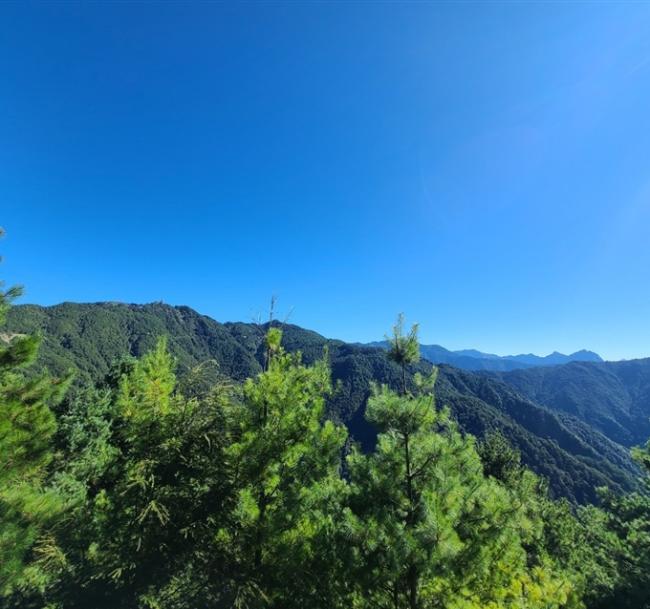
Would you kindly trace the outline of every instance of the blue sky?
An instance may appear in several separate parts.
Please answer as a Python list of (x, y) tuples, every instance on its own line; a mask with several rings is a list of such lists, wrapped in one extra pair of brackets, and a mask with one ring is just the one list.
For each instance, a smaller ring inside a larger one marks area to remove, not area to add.
[(292, 321), (333, 337), (362, 341), (380, 338), (400, 311), (421, 324), (421, 339), (454, 348), (472, 347), (502, 354), (591, 348), (612, 359), (650, 355), (650, 4), (639, 3), (282, 3), (2, 4), (0, 10), (0, 224), (6, 228), (1, 277), (27, 286), (26, 302), (109, 301), (185, 303), (220, 320), (247, 320), (263, 312), (272, 293)]

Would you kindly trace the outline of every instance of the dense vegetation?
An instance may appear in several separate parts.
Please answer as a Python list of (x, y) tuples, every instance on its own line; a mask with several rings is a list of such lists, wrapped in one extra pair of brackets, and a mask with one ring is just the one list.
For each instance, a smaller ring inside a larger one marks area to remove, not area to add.
[[(251, 323), (222, 324), (187, 307), (174, 307), (162, 304), (132, 305), (110, 303), (84, 304), (65, 303), (54, 307), (16, 306), (8, 314), (6, 334), (38, 334), (42, 336), (41, 352), (32, 370), (49, 370), (52, 374), (61, 375), (71, 368), (77, 371), (76, 386), (101, 383), (117, 361), (129, 356), (139, 357), (155, 347), (157, 336), (167, 336), (169, 349), (177, 363), (176, 369), (182, 385), (200, 382), (207, 387), (222, 375), (239, 382), (262, 371), (266, 355), (264, 337), (268, 326)], [(493, 431), (499, 430), (519, 451), (525, 464), (549, 480), (551, 493), (576, 502), (596, 501), (596, 487), (605, 486), (620, 491), (633, 489), (638, 473), (627, 450), (575, 416), (550, 411), (512, 387), (507, 381), (441, 365), (437, 385), (439, 400), (449, 407), (453, 417), (463, 431), (481, 438)], [(402, 374), (398, 365), (388, 359), (382, 350), (328, 340), (317, 334), (290, 324), (283, 324), (283, 347), (289, 352), (301, 351), (305, 362), (310, 364), (322, 357), (323, 349), (327, 347), (335, 390), (327, 396), (325, 409), (329, 418), (346, 425), (351, 437), (369, 451), (374, 447), (376, 429), (363, 416), (373, 381), (399, 389)], [(409, 371), (431, 374), (431, 364), (423, 360), (412, 365)], [(590, 392), (587, 384), (582, 391), (587, 397)], [(649, 365), (647, 377), (650, 385)]]
[[(494, 379), (420, 362), (416, 326), (406, 332), (400, 317), (386, 351), (352, 348), (291, 327), (237, 325), (217, 327), (233, 339), (220, 347), (228, 367), (209, 360), (211, 352), (190, 336), (154, 337), (156, 330), (121, 353), (123, 334), (112, 335), (109, 327), (84, 326), (109, 338), (117, 351), (103, 370), (105, 341), (77, 343), (68, 324), (66, 340), (76, 357), (90, 358), (76, 382), (33, 365), (41, 339), (6, 327), (0, 348), (0, 608), (5, 609), (145, 609), (297, 608), (348, 609), (649, 609), (650, 601), (650, 443), (633, 451), (640, 479), (634, 491), (601, 488), (599, 506), (581, 506), (550, 496), (547, 480), (528, 470), (510, 436), (525, 444), (536, 437), (549, 456), (567, 455), (566, 474), (584, 477), (566, 491), (586, 488), (617, 459), (596, 461), (596, 453), (617, 447), (604, 438), (579, 443), (580, 421), (571, 419), (570, 426)], [(519, 423), (529, 419), (559, 439), (546, 445)], [(377, 434), (362, 444), (351, 438), (345, 422)], [(0, 291), (0, 324), (19, 290)], [(168, 341), (175, 340), (186, 350), (177, 360)], [(465, 430), (483, 426), (480, 442)], [(331, 381), (337, 368), (340, 386)]]
[(574, 363), (564, 366), (515, 371), (498, 376), (525, 396), (556, 411), (581, 419), (614, 441), (628, 447), (641, 443), (650, 435), (650, 358), (637, 360), (600, 363)]

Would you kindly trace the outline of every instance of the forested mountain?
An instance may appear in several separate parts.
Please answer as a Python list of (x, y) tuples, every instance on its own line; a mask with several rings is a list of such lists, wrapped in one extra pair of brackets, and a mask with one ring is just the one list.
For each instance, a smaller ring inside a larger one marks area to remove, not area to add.
[[(451, 351), (439, 345), (430, 345), (420, 344), (420, 352), (422, 357), (435, 364), (447, 364), (470, 371), (488, 370), (493, 371), (507, 371), (542, 366), (554, 366), (575, 361), (584, 362), (603, 362), (602, 358), (597, 354), (591, 351), (583, 350), (567, 355), (558, 352), (554, 352), (546, 356), (539, 356), (532, 354), (525, 354), (501, 356), (487, 353), (472, 349)], [(386, 349), (388, 345), (387, 341), (375, 341), (365, 345)]]
[[(266, 327), (248, 323), (220, 323), (187, 307), (173, 307), (165, 304), (131, 305), (116, 303), (77, 304), (65, 303), (51, 307), (28, 305), (14, 307), (10, 310), (4, 332), (9, 334), (40, 333), (44, 339), (37, 364), (55, 374), (62, 374), (70, 368), (78, 369), (81, 379), (100, 381), (110, 373), (112, 366), (126, 355), (139, 356), (154, 347), (158, 336), (168, 336), (170, 349), (177, 360), (181, 378), (200, 365), (200, 373), (210, 381), (218, 372), (236, 380), (242, 380), (261, 372), (265, 353), (264, 338)], [(593, 501), (596, 487), (606, 485), (616, 490), (631, 489), (637, 471), (626, 450), (572, 413), (554, 413), (540, 405), (535, 396), (522, 397), (522, 390), (500, 380), (441, 365), (437, 393), (442, 404), (448, 405), (462, 429), (480, 437), (497, 428), (521, 451), (523, 462), (548, 478), (553, 492), (577, 502)], [(316, 361), (327, 346), (330, 355), (333, 379), (339, 384), (327, 404), (330, 417), (347, 424), (352, 437), (368, 449), (373, 446), (375, 433), (363, 416), (372, 382), (386, 383), (393, 387), (398, 386), (400, 375), (398, 367), (387, 359), (383, 350), (326, 339), (318, 334), (286, 323), (283, 327), (283, 347), (289, 351), (301, 351), (307, 364)], [(426, 373), (432, 368), (430, 363), (421, 360), (412, 370)]]
[(116, 361), (126, 356), (140, 356), (153, 347), (160, 336), (167, 335), (181, 371), (185, 372), (199, 363), (212, 359), (217, 360), (223, 373), (237, 380), (242, 380), (260, 371), (260, 365), (254, 354), (261, 343), (262, 331), (249, 324), (223, 325), (186, 307), (172, 307), (164, 304), (130, 305), (115, 303), (80, 304), (64, 303), (53, 307), (29, 305), (12, 307), (8, 316), (4, 333), (39, 333), (43, 338), (38, 363), (46, 367), (54, 374), (59, 374), (71, 367), (79, 371), (84, 377), (94, 380), (104, 377)]
[(650, 434), (650, 358), (626, 361), (597, 363), (574, 362), (564, 366), (519, 370), (495, 375), (532, 400), (549, 408), (581, 419), (617, 443), (627, 446), (642, 444)]
[[(407, 334), (400, 315), (388, 351), (328, 340), (317, 334), (289, 324), (221, 324), (186, 307), (111, 304), (10, 307), (19, 290), (0, 292), (0, 453), (0, 609), (113, 609), (233, 609), (376, 609), (648, 609), (650, 488), (640, 472), (650, 469), (650, 445), (634, 453), (637, 470), (623, 448), (576, 417), (541, 406), (492, 373), (476, 373), (420, 360), (416, 325)], [(76, 381), (64, 371), (76, 367)], [(579, 504), (597, 499), (601, 506)]]

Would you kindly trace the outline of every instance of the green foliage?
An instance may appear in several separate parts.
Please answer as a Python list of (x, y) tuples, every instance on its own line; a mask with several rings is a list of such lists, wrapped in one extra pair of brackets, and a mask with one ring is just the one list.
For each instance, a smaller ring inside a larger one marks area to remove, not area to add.
[(597, 487), (607, 486), (618, 493), (635, 488), (638, 471), (625, 449), (609, 440), (577, 419), (558, 415), (524, 397), (507, 385), (488, 376), (442, 367), (438, 389), (440, 399), (449, 406), (462, 429), (482, 438), (498, 430), (521, 455), (523, 464), (548, 480), (552, 496), (565, 497), (573, 503), (593, 503), (599, 500)]
[[(128, 357), (141, 356), (155, 346), (157, 336), (168, 336), (168, 347), (177, 362), (178, 381), (184, 395), (203, 395), (219, 379), (226, 376), (238, 382), (254, 376), (264, 369), (267, 359), (265, 328), (281, 326), (275, 322), (269, 326), (246, 323), (221, 324), (186, 307), (174, 307), (158, 303), (143, 305), (103, 303), (85, 305), (65, 303), (54, 307), (18, 306), (9, 311), (7, 333), (43, 334), (43, 340), (36, 363), (29, 370), (36, 371), (45, 367), (58, 374), (72, 367), (78, 370), (77, 381), (115, 385), (120, 375), (129, 366)], [(524, 397), (509, 385), (487, 376), (441, 366), (437, 392), (463, 430), (480, 438), (494, 430), (500, 430), (511, 444), (521, 452), (523, 463), (548, 479), (553, 496), (563, 496), (575, 503), (598, 501), (596, 487), (607, 486), (619, 493), (634, 488), (637, 471), (627, 451), (578, 419), (555, 413)], [(387, 358), (384, 351), (326, 339), (316, 333), (288, 324), (282, 324), (282, 346), (289, 352), (302, 351), (304, 363), (311, 364), (321, 358), (324, 348), (328, 347), (335, 390), (326, 398), (326, 414), (332, 420), (346, 424), (352, 437), (368, 451), (374, 447), (376, 432), (362, 415), (374, 381), (404, 391), (403, 368)], [(645, 378), (650, 379), (650, 366), (637, 366), (629, 374), (621, 375), (616, 388), (616, 396), (624, 395), (618, 384), (635, 396), (637, 386), (641, 397)], [(416, 390), (410, 373), (430, 374), (431, 366), (426, 360), (409, 364), (406, 376), (407, 390)], [(590, 377), (579, 377), (573, 385), (589, 387)]]
[(271, 326), (267, 331), (265, 338), (266, 354), (266, 367), (268, 368), (274, 356), (278, 354), (281, 348), (282, 332), (280, 328)]
[(461, 435), (447, 410), (436, 410), (432, 393), (400, 395), (385, 387), (378, 387), (368, 403), (367, 416), (380, 430), (376, 451), (368, 456), (355, 452), (348, 458), (352, 483), (353, 531), (361, 559), (357, 575), (359, 594), (355, 606), (424, 609), (439, 607), (465, 609), (483, 607), (567, 607), (571, 585), (540, 560), (530, 564), (523, 545), (534, 538), (536, 525), (516, 496), (493, 478), (486, 478), (472, 439)]
[(498, 480), (507, 488), (526, 514), (530, 522), (536, 523), (535, 532), (526, 542), (528, 560), (544, 564), (569, 584), (571, 590), (566, 600), (572, 605), (579, 606), (582, 598), (590, 608), (593, 602), (611, 593), (618, 577), (618, 567), (612, 553), (617, 546), (615, 539), (605, 528), (606, 513), (593, 506), (580, 508), (576, 511), (566, 500), (553, 500), (549, 498), (547, 483), (522, 466), (519, 452), (510, 445), (501, 433), (492, 433), (478, 446), (485, 474)]
[(406, 370), (408, 366), (419, 361), (420, 355), (418, 336), (418, 325), (414, 324), (406, 335), (404, 332), (404, 315), (400, 314), (395, 325), (393, 327), (393, 333), (391, 337), (387, 337), (389, 345), (388, 355), (390, 359), (400, 366), (402, 373), (402, 393), (406, 394), (407, 389), (406, 384)]
[(341, 452), (347, 436), (343, 428), (323, 419), (326, 393), (330, 391), (329, 365), (323, 359), (310, 367), (302, 364), (300, 354), (287, 354), (280, 347), (281, 333), (273, 327), (266, 336), (270, 357), (267, 370), (244, 385), (242, 405), (232, 410), (231, 429), (233, 440), (225, 454), (234, 474), (233, 483), (237, 491), (237, 501), (230, 527), (219, 532), (220, 551), (230, 553), (235, 562), (237, 575), (234, 587), (241, 606), (314, 607), (332, 607), (336, 597), (335, 572), (338, 560), (331, 544), (336, 531), (336, 514), (341, 511), (341, 502), (345, 495), (345, 485), (339, 475)]
[[(39, 583), (42, 575), (35, 562), (29, 568), (26, 563), (30, 556), (44, 556), (52, 549), (47, 537), (47, 528), (62, 507), (58, 496), (44, 485), (46, 469), (52, 458), (51, 439), (56, 429), (56, 423), (50, 407), (60, 401), (67, 387), (67, 381), (59, 381), (43, 375), (26, 379), (21, 370), (35, 359), (40, 341), (38, 337), (0, 334), (0, 593), (7, 593), (16, 587)], [(11, 288), (4, 291), (0, 289), (0, 327), (12, 302), (22, 291), (18, 288)]]
[[(160, 303), (133, 305), (114, 303), (84, 304), (65, 303), (47, 308), (33, 305), (14, 307), (7, 319), (8, 331), (31, 334), (39, 333), (44, 337), (37, 364), (58, 375), (72, 368), (78, 370), (78, 381), (100, 382), (109, 374), (115, 362), (127, 356), (140, 357), (155, 347), (158, 337), (168, 336), (170, 350), (176, 359), (179, 372), (183, 374), (211, 359), (218, 361), (221, 374), (242, 381), (260, 371), (262, 358), (256, 355), (263, 337), (253, 324), (247, 324), (247, 331), (235, 338), (231, 333), (230, 326), (221, 324), (186, 307), (173, 307)], [(218, 374), (210, 379), (216, 381)]]
[[(405, 336), (401, 316), (394, 332), (395, 347), (390, 360), (383, 352), (330, 341), (292, 326), (267, 325), (265, 335), (245, 323), (219, 327), (239, 346), (229, 356), (250, 358), (248, 380), (233, 383), (234, 360), (208, 348), (179, 349), (179, 337), (157, 339), (139, 359), (121, 351), (92, 384), (80, 383), (54, 415), (48, 406), (58, 402), (67, 384), (22, 370), (36, 356), (37, 340), (26, 336), (6, 336), (0, 351), (0, 608), (5, 609), (145, 609), (384, 609), (650, 609), (650, 483), (645, 479), (633, 493), (619, 494), (630, 471), (618, 448), (577, 421), (552, 414), (495, 379), (416, 361), (417, 327)], [(612, 482), (618, 492), (602, 490), (602, 507), (584, 507), (552, 498), (549, 488), (581, 500), (599, 482)], [(177, 331), (201, 320), (161, 305), (156, 309)], [(363, 447), (348, 444), (347, 431), (334, 420), (347, 420), (353, 432), (376, 428)], [(650, 471), (650, 445), (634, 452), (639, 465)], [(4, 313), (17, 291), (0, 292), (0, 313)], [(548, 481), (529, 471), (529, 463), (548, 474)], [(467, 430), (483, 436), (477, 443)], [(365, 423), (358, 421), (365, 404)]]
[(579, 419), (615, 442), (627, 447), (645, 442), (650, 434), (650, 358), (617, 362), (573, 362), (568, 365), (512, 371), (498, 376), (528, 398), (553, 410)]
[[(610, 591), (606, 594), (597, 595), (592, 605), (595, 609), (605, 609), (612, 606), (623, 609), (650, 609), (650, 478), (646, 473), (641, 489), (637, 492), (622, 496), (617, 496), (611, 492), (603, 491), (606, 512), (603, 524), (606, 531), (615, 541), (607, 546), (608, 556), (616, 561), (618, 578)], [(650, 471), (650, 440), (643, 449), (634, 449), (634, 455), (646, 472)]]
[(326, 393), (330, 390), (329, 367), (324, 360), (306, 367), (299, 356), (288, 354), (277, 344), (267, 370), (238, 388), (221, 381), (209, 391), (187, 398), (179, 390), (165, 340), (160, 340), (152, 351), (126, 368), (113, 386), (76, 393), (61, 418), (60, 439), (63, 466), (53, 477), (53, 485), (67, 500), (69, 511), (56, 530), (56, 547), (61, 547), (66, 564), (49, 569), (50, 583), (37, 595), (22, 594), (17, 606), (50, 602), (67, 608), (102, 607), (193, 609), (200, 607), (334, 607), (344, 592), (332, 584), (340, 573), (337, 540), (347, 487), (340, 475), (340, 460), (346, 436), (343, 428), (323, 419)]
[(643, 448), (634, 448), (632, 452), (634, 458), (645, 471), (646, 473), (650, 475), (650, 439)]
[(485, 475), (496, 479), (508, 486), (514, 486), (521, 476), (523, 471), (520, 454), (519, 452), (515, 450), (502, 433), (494, 431), (488, 434), (479, 444), (477, 448), (482, 462)]
[(161, 607), (184, 586), (187, 568), (208, 569), (220, 559), (212, 556), (208, 541), (212, 539), (230, 495), (224, 459), (224, 404), (230, 397), (231, 387), (218, 383), (207, 396), (187, 398), (177, 392), (174, 365), (163, 338), (153, 350), (127, 369), (115, 387), (86, 392), (76, 396), (62, 420), (65, 466), (54, 481), (73, 506), (58, 532), (59, 543), (66, 553), (69, 567), (46, 593), (65, 607)]

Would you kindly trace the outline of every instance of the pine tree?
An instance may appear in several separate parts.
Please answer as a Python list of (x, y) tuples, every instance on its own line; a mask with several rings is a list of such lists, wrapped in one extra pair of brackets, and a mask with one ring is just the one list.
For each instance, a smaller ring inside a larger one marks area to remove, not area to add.
[(329, 366), (324, 359), (311, 366), (304, 365), (299, 354), (286, 354), (280, 346), (281, 334), (278, 328), (270, 328), (267, 342), (268, 365), (266, 371), (244, 384), (242, 405), (232, 412), (231, 432), (234, 439), (226, 454), (238, 496), (231, 526), (219, 532), (223, 552), (232, 552), (236, 562), (233, 584), (235, 606), (247, 607), (334, 607), (339, 582), (329, 577), (339, 562), (334, 542), (337, 532), (337, 514), (341, 515), (345, 486), (339, 474), (341, 452), (346, 438), (344, 429), (324, 419), (325, 394), (330, 390)]
[(520, 481), (525, 471), (521, 463), (521, 458), (519, 452), (514, 449), (501, 432), (497, 431), (493, 431), (488, 433), (484, 439), (480, 441), (477, 447), (482, 462), (485, 475), (494, 478), (511, 487), (515, 487)]
[(57, 532), (59, 542), (66, 554), (69, 566), (49, 595), (67, 609), (123, 607), (192, 608), (216, 605), (216, 596), (210, 588), (201, 588), (204, 574), (219, 576), (223, 560), (213, 552), (214, 530), (228, 511), (229, 492), (223, 457), (224, 437), (224, 402), (230, 399), (231, 387), (221, 383), (197, 397), (187, 398), (178, 391), (174, 370), (175, 364), (162, 338), (153, 350), (140, 359), (125, 366), (107, 388), (83, 391), (75, 396), (61, 421), (65, 467), (55, 477), (55, 484), (72, 499), (69, 515)]
[(499, 432), (491, 432), (478, 446), (485, 474), (496, 479), (507, 488), (513, 501), (517, 503), (529, 522), (534, 524), (533, 534), (527, 537), (525, 545), (528, 564), (542, 566), (554, 581), (565, 582), (567, 591), (567, 604), (582, 606), (580, 599), (584, 600), (588, 607), (594, 607), (593, 603), (610, 596), (618, 580), (616, 557), (618, 544), (613, 534), (606, 529), (607, 514), (595, 506), (584, 506), (577, 508), (564, 499), (554, 500), (548, 494), (548, 483), (523, 466), (520, 453), (511, 446), (503, 434)]
[(77, 396), (61, 422), (66, 439), (66, 469), (57, 476), (57, 483), (78, 499), (71, 519), (60, 535), (70, 566), (51, 597), (68, 609), (95, 607), (186, 609), (266, 606), (288, 608), (308, 607), (334, 609), (345, 594), (347, 579), (330, 575), (343, 573), (337, 542), (343, 517), (346, 486), (339, 473), (345, 430), (324, 419), (324, 395), (329, 389), (329, 370), (325, 360), (309, 367), (302, 364), (299, 355), (285, 354), (274, 335), (268, 369), (239, 389), (226, 384), (198, 397), (187, 398), (179, 391), (173, 370), (175, 365), (162, 340), (154, 350), (126, 368), (114, 387)]
[(603, 489), (603, 500), (606, 517), (604, 525), (607, 531), (614, 536), (615, 543), (610, 543), (608, 550), (610, 555), (614, 555), (618, 563), (618, 580), (609, 595), (603, 595), (591, 605), (595, 609), (606, 609), (613, 606), (622, 609), (650, 609), (650, 440), (644, 447), (632, 450), (633, 456), (644, 472), (638, 491), (621, 496)]
[[(67, 380), (56, 380), (44, 375), (27, 378), (22, 369), (32, 363), (37, 354), (40, 340), (37, 336), (13, 336), (0, 333), (0, 595), (10, 593), (16, 586), (39, 582), (41, 578), (38, 567), (25, 568), (30, 554), (43, 556), (52, 549), (47, 539), (46, 528), (61, 507), (58, 497), (43, 486), (48, 464), (52, 458), (51, 439), (57, 426), (50, 407), (60, 401), (68, 385)], [(21, 289), (16, 287), (3, 290), (0, 283), (0, 327), (13, 300), (21, 295)]]
[(355, 451), (349, 458), (352, 493), (351, 505), (353, 516), (349, 525), (358, 550), (358, 567), (355, 577), (358, 592), (354, 606), (362, 608), (410, 609), (457, 608), (469, 609), (509, 607), (546, 609), (570, 605), (570, 582), (560, 579), (542, 563), (529, 567), (524, 544), (532, 539), (537, 525), (514, 495), (494, 478), (486, 478), (472, 438), (462, 436), (447, 410), (436, 410), (433, 393), (436, 372), (430, 380), (416, 379), (417, 393), (396, 393), (385, 387), (376, 387), (368, 403), (366, 416), (380, 431), (375, 452), (367, 456)]
[(408, 334), (404, 334), (404, 315), (400, 314), (395, 325), (391, 336), (386, 336), (389, 346), (388, 357), (393, 361), (399, 365), (401, 369), (402, 391), (403, 396), (407, 393), (407, 370), (410, 365), (419, 361), (420, 357), (418, 335), (418, 324), (413, 324)]

